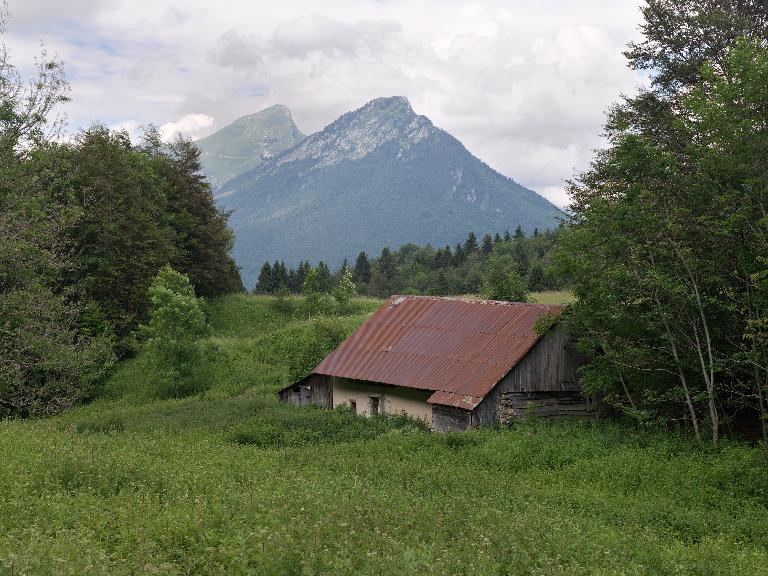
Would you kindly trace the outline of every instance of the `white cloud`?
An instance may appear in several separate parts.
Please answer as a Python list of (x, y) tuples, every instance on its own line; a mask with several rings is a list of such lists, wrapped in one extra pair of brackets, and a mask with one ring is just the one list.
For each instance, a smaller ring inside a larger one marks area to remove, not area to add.
[(642, 79), (627, 68), (621, 52), (628, 40), (638, 38), (639, 1), (569, 0), (487, 0), (471, 2), (460, 0), (323, 0), (287, 0), (277, 3), (220, 0), (214, 7), (205, 0), (135, 0), (129, 2), (73, 0), (75, 18), (59, 19), (59, 26), (52, 25), (53, 0), (11, 0), (11, 9), (21, 6), (22, 19), (11, 21), (8, 41), (14, 56), (27, 58), (40, 37), (64, 59), (73, 86), (73, 101), (67, 108), (74, 129), (99, 119), (113, 125), (128, 117), (137, 125), (158, 124), (167, 132), (199, 137), (239, 117), (277, 103), (288, 105), (303, 132), (319, 130), (335, 118), (377, 96), (407, 95), (414, 108), (457, 137), (474, 153), (496, 169), (563, 205), (563, 182), (588, 165), (593, 149), (600, 146), (604, 111), (623, 93), (631, 92)]
[(115, 131), (123, 131), (127, 132), (133, 143), (137, 142), (141, 136), (143, 128), (143, 126), (138, 120), (128, 119), (113, 123), (107, 126), (109, 129)]
[(179, 136), (190, 138), (195, 140), (209, 132), (208, 128), (212, 126), (214, 122), (214, 118), (205, 114), (198, 113), (196, 114), (187, 114), (178, 121), (165, 123), (159, 127), (161, 137), (166, 141), (170, 141)]

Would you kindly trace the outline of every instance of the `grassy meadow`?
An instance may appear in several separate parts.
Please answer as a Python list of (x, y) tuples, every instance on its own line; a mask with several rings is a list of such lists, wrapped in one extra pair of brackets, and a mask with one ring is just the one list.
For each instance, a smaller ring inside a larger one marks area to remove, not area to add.
[(0, 422), (0, 574), (126, 575), (131, 574), (650, 574), (768, 574), (768, 462), (762, 449), (727, 441), (718, 449), (697, 446), (685, 440), (609, 422), (527, 422), (511, 428), (438, 435), (405, 418), (362, 419), (348, 411), (280, 406), (273, 393), (304, 374), (380, 305), (376, 300), (357, 299), (348, 315), (307, 318), (299, 300), (244, 296), (223, 297), (208, 304), (215, 334), (204, 341), (205, 357), (180, 387), (161, 385), (155, 366), (141, 354), (119, 366), (96, 401), (55, 418)]

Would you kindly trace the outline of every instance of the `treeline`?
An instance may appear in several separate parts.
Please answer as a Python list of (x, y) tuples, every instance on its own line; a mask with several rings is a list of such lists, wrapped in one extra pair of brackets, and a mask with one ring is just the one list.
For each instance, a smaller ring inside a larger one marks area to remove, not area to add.
[(133, 146), (127, 135), (96, 125), (65, 144), (55, 137), (58, 124), (50, 121), (57, 106), (69, 98), (61, 63), (43, 54), (38, 63), (38, 78), (26, 84), (9, 61), (4, 46), (0, 53), (0, 332), (0, 414), (30, 415), (52, 413), (91, 396), (116, 358), (131, 351), (134, 329), (147, 318), (149, 286), (154, 276), (166, 264), (190, 277), (199, 295), (209, 296), (242, 289), (238, 268), (228, 255), (233, 238), (225, 217), (214, 206), (210, 188), (200, 175), (199, 152), (190, 142), (180, 140), (165, 146), (154, 128), (147, 130), (141, 145)]
[(633, 69), (651, 71), (652, 84), (613, 107), (606, 128), (609, 144), (571, 187), (573, 219), (563, 236), (557, 260), (572, 278), (578, 299), (571, 309), (573, 323), (593, 361), (582, 375), (588, 391), (597, 392), (625, 412), (645, 422), (674, 422), (698, 438), (709, 438), (716, 445), (721, 433), (760, 433), (768, 439), (767, 403), (768, 381), (768, 122), (768, 12), (763, 1), (693, 0), (648, 0), (644, 10), (643, 41), (630, 45), (626, 54)]
[(524, 292), (561, 289), (568, 284), (566, 277), (557, 271), (552, 264), (552, 253), (561, 230), (540, 232), (536, 230), (528, 238), (519, 226), (513, 234), (485, 234), (480, 240), (474, 232), (469, 233), (465, 241), (453, 247), (449, 245), (436, 249), (431, 246), (404, 245), (395, 251), (385, 247), (377, 257), (371, 257), (362, 250), (351, 265), (346, 261), (334, 272), (321, 260), (314, 269), (307, 261), (294, 268), (280, 261), (264, 263), (253, 291), (262, 294), (275, 294), (282, 291), (301, 293), (308, 271), (314, 270), (320, 292), (332, 293), (348, 267), (359, 294), (386, 298), (393, 294), (449, 295), (468, 294), (499, 295), (498, 282), (493, 279), (499, 276), (516, 284), (518, 298), (500, 298), (505, 299), (525, 299)]

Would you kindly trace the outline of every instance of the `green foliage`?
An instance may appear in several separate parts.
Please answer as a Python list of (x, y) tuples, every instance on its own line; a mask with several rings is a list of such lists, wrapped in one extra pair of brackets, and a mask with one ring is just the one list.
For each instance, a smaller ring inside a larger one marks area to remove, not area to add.
[(34, 285), (0, 293), (0, 416), (8, 414), (26, 416), (35, 416), (56, 413), (93, 396), (115, 359), (112, 347), (112, 339), (107, 333), (90, 336), (79, 333), (77, 323), (77, 311), (61, 297), (40, 286)]
[[(645, 419), (674, 421), (717, 444), (722, 420), (765, 416), (768, 351), (750, 336), (750, 328), (768, 313), (765, 285), (760, 282), (768, 240), (765, 201), (768, 136), (764, 122), (768, 108), (768, 53), (764, 4), (757, 2), (649, 1), (644, 11), (646, 40), (629, 48), (630, 65), (654, 70), (652, 87), (624, 100), (611, 111), (606, 129), (610, 146), (597, 155), (590, 169), (571, 186), (573, 225), (562, 234), (563, 247), (559, 258), (564, 272), (572, 277), (577, 298), (571, 314), (582, 335), (581, 347), (598, 359), (584, 371), (584, 384), (627, 413)], [(762, 424), (762, 434), (768, 439), (768, 428)]]
[(320, 283), (316, 269), (310, 267), (307, 272), (302, 287), (302, 293), (305, 298), (305, 303), (310, 315), (319, 313), (322, 302), (322, 297)]
[(340, 310), (345, 311), (347, 308), (351, 300), (357, 293), (357, 289), (352, 279), (352, 273), (347, 267), (343, 271), (342, 276), (337, 286), (334, 290), (333, 295), (338, 304)]
[(145, 341), (144, 347), (155, 360), (164, 376), (167, 388), (176, 396), (184, 395), (185, 389), (180, 385), (185, 375), (189, 375), (191, 366), (198, 363), (202, 353), (198, 342), (199, 338), (206, 335), (210, 328), (204, 316), (202, 302), (194, 295), (194, 289), (186, 276), (175, 271), (166, 265), (159, 272), (149, 288), (150, 316), (148, 324), (140, 327), (140, 332)]
[(524, 302), (528, 301), (528, 294), (524, 283), (522, 279), (515, 269), (511, 266), (509, 260), (501, 256), (492, 256), (489, 261), (488, 265), (489, 267), (484, 296), (492, 300), (503, 300), (517, 302)]
[[(82, 209), (71, 201), (71, 163), (67, 148), (46, 142), (45, 138), (60, 126), (48, 122), (57, 105), (68, 99), (68, 89), (60, 62), (43, 52), (37, 61), (37, 77), (27, 84), (8, 59), (8, 52), (3, 42), (0, 46), (0, 417), (52, 414), (93, 396), (114, 361), (113, 342), (108, 326), (99, 321), (95, 308), (77, 300), (66, 280), (78, 265), (68, 233), (82, 215)], [(0, 7), (0, 35), (4, 35), (8, 7), (3, 3)]]
[(399, 416), (382, 416), (374, 418), (362, 418), (347, 408), (340, 407), (330, 411), (315, 407), (309, 407), (304, 411), (286, 410), (279, 414), (277, 421), (265, 421), (263, 414), (243, 421), (229, 431), (227, 439), (240, 445), (251, 445), (261, 448), (275, 448), (293, 446), (348, 443), (369, 439), (395, 431), (407, 431), (417, 433), (427, 432), (422, 422)]
[(345, 408), (331, 411), (279, 404), (274, 393), (290, 381), (304, 354), (288, 353), (292, 346), (314, 348), (313, 338), (326, 338), (325, 347), (355, 328), (381, 302), (353, 299), (354, 316), (311, 321), (280, 312), (270, 297), (233, 295), (213, 300), (209, 306), (214, 333), (205, 341), (215, 352), (209, 361), (211, 388), (201, 395), (159, 401), (137, 396), (135, 385), (154, 377), (157, 369), (144, 353), (121, 364), (106, 386), (112, 395), (54, 418), (0, 423), (0, 491), (6, 499), (0, 509), (0, 572), (39, 574), (229, 573), (444, 574), (447, 564), (466, 574), (519, 574), (670, 573), (765, 574), (768, 563), (768, 479), (759, 449), (729, 442), (714, 450), (682, 440), (605, 422), (530, 422), (507, 429), (491, 429), (441, 435), (425, 433), (419, 423), (403, 418), (360, 418)]
[[(0, 416), (50, 414), (94, 396), (114, 361), (114, 349), (126, 356), (134, 347), (132, 332), (147, 316), (149, 284), (166, 262), (190, 277), (200, 295), (211, 296), (243, 289), (238, 270), (228, 253), (232, 245), (232, 233), (227, 227), (227, 217), (216, 209), (209, 187), (200, 175), (199, 151), (188, 141), (178, 140), (168, 145), (161, 142), (157, 129), (148, 128), (142, 146), (133, 146), (127, 134), (95, 125), (65, 145), (53, 140), (61, 123), (47, 121), (56, 117), (56, 106), (69, 99), (61, 62), (43, 52), (37, 61), (37, 77), (26, 83), (10, 61), (4, 43), (0, 47), (0, 312)], [(0, 34), (4, 34), (8, 13), (4, 2), (0, 7)]]
[[(511, 233), (506, 241), (499, 234), (495, 240), (488, 234), (484, 235), (483, 246), (477, 247), (476, 237), (471, 234), (455, 254), (450, 246), (436, 250), (430, 246), (404, 245), (394, 252), (386, 247), (378, 258), (369, 259), (365, 251), (358, 254), (352, 275), (352, 279), (360, 293), (380, 297), (388, 297), (394, 294), (443, 295), (478, 294), (483, 291), (490, 273), (489, 263), (492, 256), (503, 257), (519, 275), (531, 291), (555, 291), (568, 285), (568, 279), (552, 266), (552, 253), (561, 231), (538, 233), (529, 238), (523, 235), (513, 240)], [(255, 288), (255, 293), (274, 293), (274, 266), (265, 261)], [(289, 267), (285, 273), (292, 293), (301, 293), (301, 286), (295, 279), (305, 279), (309, 263), (302, 263), (296, 270)], [(337, 288), (344, 275), (344, 265), (341, 269), (330, 276), (331, 284)]]

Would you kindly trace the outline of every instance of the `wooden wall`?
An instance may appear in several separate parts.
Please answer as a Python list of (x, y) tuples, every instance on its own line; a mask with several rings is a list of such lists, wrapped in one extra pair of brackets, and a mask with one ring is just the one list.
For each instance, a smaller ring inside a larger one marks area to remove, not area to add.
[(307, 377), (297, 382), (290, 387), (283, 390), (278, 393), (278, 397), (281, 402), (299, 405), (315, 404), (327, 408), (333, 408), (333, 390), (330, 376), (312, 374)]
[(505, 392), (542, 392), (567, 391), (576, 392), (580, 390), (577, 374), (577, 369), (587, 360), (576, 350), (575, 342), (570, 341), (566, 333), (562, 330), (556, 327), (544, 335), (528, 353), (499, 383)]
[(503, 424), (525, 419), (532, 416), (546, 418), (550, 417), (569, 416), (585, 417), (594, 415), (594, 405), (590, 398), (584, 397), (579, 392), (536, 392), (524, 393), (510, 392), (501, 395), (498, 411), (499, 421)]
[(528, 353), (495, 387), (472, 412), (471, 426), (489, 426), (503, 420), (502, 415), (508, 421), (511, 415), (529, 403), (542, 404), (536, 413), (543, 417), (563, 415), (584, 415), (591, 414), (591, 403), (586, 399), (581, 397), (577, 371), (588, 359), (577, 351), (575, 344), (562, 329), (555, 327), (542, 337)]

